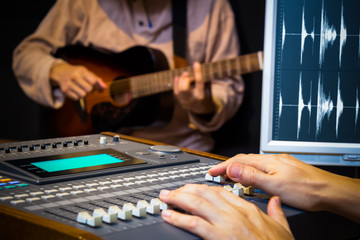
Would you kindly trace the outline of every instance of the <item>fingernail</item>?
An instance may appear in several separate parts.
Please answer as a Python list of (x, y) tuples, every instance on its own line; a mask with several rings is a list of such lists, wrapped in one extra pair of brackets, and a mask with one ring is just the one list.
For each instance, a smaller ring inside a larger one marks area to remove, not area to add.
[(168, 195), (170, 191), (168, 190), (161, 190), (159, 196), (164, 196)]
[(281, 206), (281, 202), (280, 197), (276, 196), (275, 195), (274, 199), (276, 203), (279, 207)]
[(238, 178), (240, 175), (242, 171), (242, 167), (236, 164), (232, 164), (227, 168), (229, 168), (228, 175), (231, 178)]
[(162, 216), (165, 218), (169, 218), (171, 216), (172, 212), (173, 211), (167, 210), (163, 210), (162, 212)]

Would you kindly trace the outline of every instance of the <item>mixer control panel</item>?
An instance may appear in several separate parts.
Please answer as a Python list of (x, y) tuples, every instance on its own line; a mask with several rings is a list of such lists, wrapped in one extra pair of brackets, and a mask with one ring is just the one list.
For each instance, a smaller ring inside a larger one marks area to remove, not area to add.
[[(222, 176), (213, 177), (208, 174), (208, 169), (222, 161), (213, 158), (186, 152), (175, 146), (159, 145), (154, 145), (123, 139), (118, 136), (96, 134), (75, 137), (26, 141), (14, 143), (0, 144), (0, 207), (4, 207), (17, 210), (42, 219), (55, 221), (68, 227), (75, 228), (104, 239), (198, 239), (194, 235), (164, 222), (161, 217), (161, 211), (172, 207), (163, 202), (159, 198), (159, 192), (163, 189), (173, 190), (189, 183), (205, 184), (213, 186), (220, 186), (240, 197), (252, 202), (265, 212), (269, 196), (262, 192), (249, 186), (244, 186), (229, 181)], [(283, 208), (288, 219), (300, 216), (305, 212), (290, 208)]]

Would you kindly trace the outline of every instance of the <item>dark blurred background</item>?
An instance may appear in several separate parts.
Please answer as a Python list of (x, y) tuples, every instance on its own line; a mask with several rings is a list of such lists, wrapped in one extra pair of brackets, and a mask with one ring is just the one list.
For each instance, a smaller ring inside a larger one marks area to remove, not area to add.
[[(12, 56), (12, 52), (22, 39), (34, 31), (49, 9), (54, 4), (55, 0), (48, 0), (28, 1), (14, 0), (8, 2), (1, 15), (2, 28), (0, 76), (0, 110), (1, 114), (0, 123), (0, 139), (17, 140), (29, 140), (54, 137), (46, 130), (43, 114), (45, 109), (28, 98), (22, 91), (18, 85), (11, 70)], [(246, 92), (244, 101), (236, 116), (218, 131), (214, 133), (217, 143), (214, 153), (227, 156), (232, 156), (240, 152), (247, 153), (258, 153), (259, 149), (260, 125), (261, 78), (261, 71), (243, 76), (246, 88)], [(255, 52), (263, 49), (264, 18), (265, 6), (265, 0), (249, 1), (229, 0), (236, 17), (237, 29), (240, 39), (242, 54)]]

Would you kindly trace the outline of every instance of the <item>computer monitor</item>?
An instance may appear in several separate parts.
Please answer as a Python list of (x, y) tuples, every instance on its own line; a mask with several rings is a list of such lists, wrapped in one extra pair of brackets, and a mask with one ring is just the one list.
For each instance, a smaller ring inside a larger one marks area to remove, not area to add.
[(264, 49), (264, 62), (262, 99), (260, 152), (265, 154), (272, 153), (288, 153), (305, 162), (316, 165), (360, 166), (360, 16), (358, 12), (360, 8), (360, 0), (267, 0), (266, 5)]

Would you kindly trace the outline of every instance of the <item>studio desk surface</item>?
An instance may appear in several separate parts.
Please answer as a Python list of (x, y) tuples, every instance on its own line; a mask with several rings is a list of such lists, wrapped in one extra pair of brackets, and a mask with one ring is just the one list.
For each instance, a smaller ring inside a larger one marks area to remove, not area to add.
[[(159, 207), (154, 205), (151, 209), (145, 208), (147, 212), (139, 213), (140, 209), (137, 203), (144, 200), (148, 203), (157, 198), (160, 189), (175, 189), (187, 183), (193, 183), (223, 186), (235, 183), (220, 183), (216, 181), (205, 181), (205, 175), (208, 168), (227, 159), (227, 157), (173, 146), (167, 146), (161, 143), (117, 134), (108, 131), (101, 134), (0, 144), (0, 239), (195, 239), (199, 237), (167, 224), (161, 219)], [(309, 213), (283, 205), (284, 211), (296, 239), (358, 239), (360, 231), (359, 225), (344, 218), (333, 214), (323, 212)], [(255, 204), (265, 212), (269, 196), (256, 188), (253, 196), (242, 196), (247, 200)], [(128, 218), (122, 219), (117, 214), (109, 213), (109, 208), (116, 206), (121, 207), (131, 203), (135, 207)], [(95, 215), (95, 209), (105, 211), (106, 215)], [(85, 218), (78, 217), (83, 213)]]

